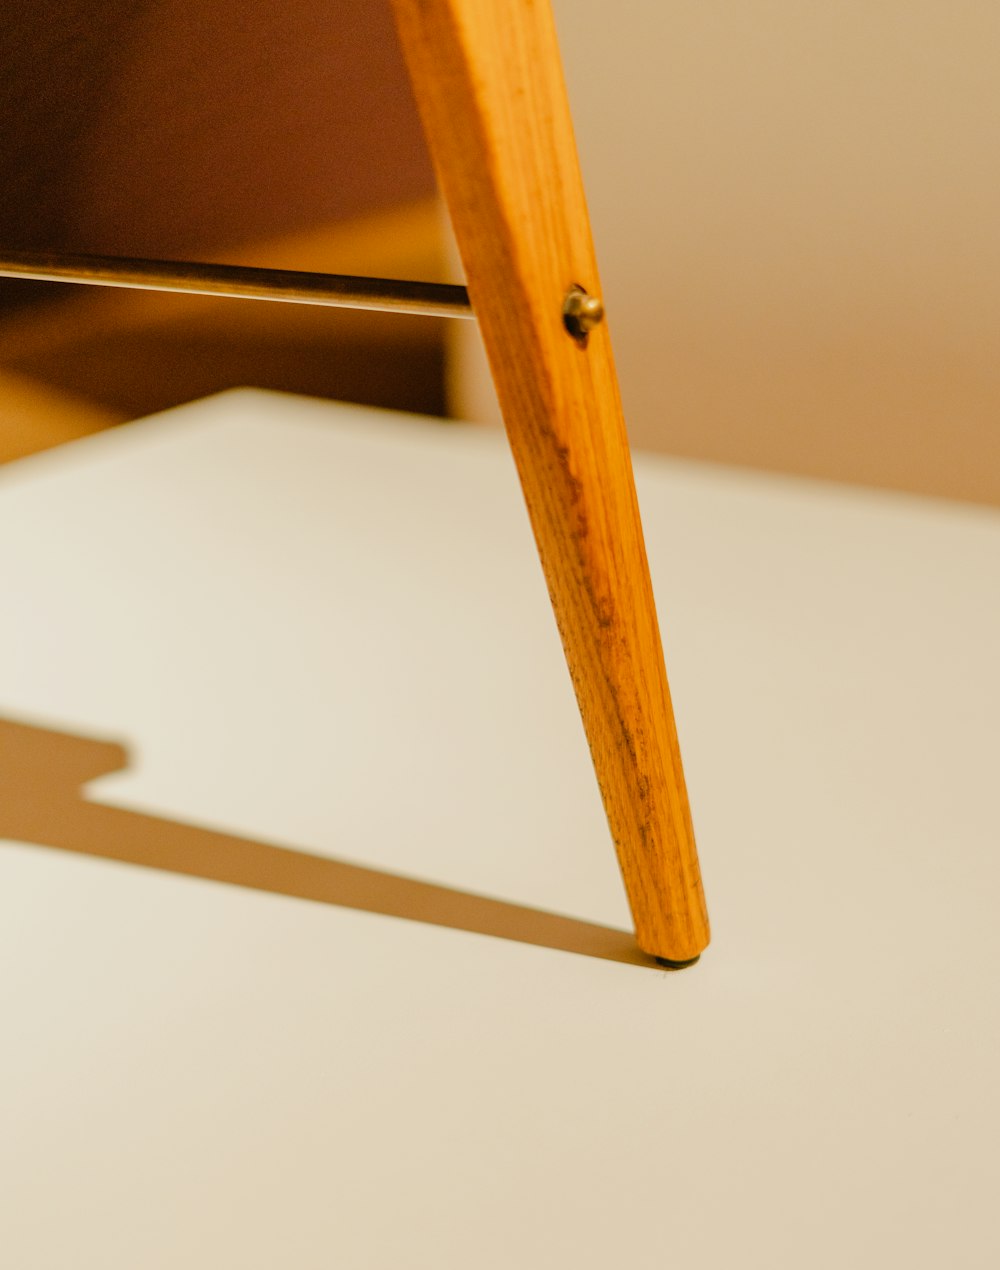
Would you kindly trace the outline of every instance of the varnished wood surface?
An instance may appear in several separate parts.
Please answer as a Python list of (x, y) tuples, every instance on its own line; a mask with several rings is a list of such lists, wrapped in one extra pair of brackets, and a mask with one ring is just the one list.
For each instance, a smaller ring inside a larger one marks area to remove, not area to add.
[(397, 22), (441, 187), (447, 200), (566, 653), (642, 948), (672, 961), (697, 957), (709, 940), (709, 927), (633, 482), (628, 445), (606, 322), (582, 344), (568, 337), (562, 322), (562, 299), (573, 284), (601, 294), (552, 16), (548, 4), (519, 0), (394, 0)]

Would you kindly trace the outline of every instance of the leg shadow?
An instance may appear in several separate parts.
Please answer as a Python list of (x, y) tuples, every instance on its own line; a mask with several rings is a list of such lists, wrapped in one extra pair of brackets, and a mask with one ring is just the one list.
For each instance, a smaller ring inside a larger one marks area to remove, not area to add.
[(128, 752), (120, 745), (0, 718), (0, 838), (103, 858), (229, 884), (639, 966), (656, 967), (656, 963), (639, 950), (630, 933), (284, 847), (204, 829), (193, 825), (88, 801), (81, 789), (87, 782), (128, 766)]

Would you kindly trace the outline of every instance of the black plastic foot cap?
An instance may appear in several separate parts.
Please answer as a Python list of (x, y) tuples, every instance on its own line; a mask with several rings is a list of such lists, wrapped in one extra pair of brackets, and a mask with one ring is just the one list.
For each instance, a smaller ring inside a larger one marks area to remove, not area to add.
[(659, 965), (667, 969), (673, 970), (677, 970), (689, 967), (697, 963), (700, 959), (700, 954), (689, 959), (677, 961), (656, 956), (655, 960)]

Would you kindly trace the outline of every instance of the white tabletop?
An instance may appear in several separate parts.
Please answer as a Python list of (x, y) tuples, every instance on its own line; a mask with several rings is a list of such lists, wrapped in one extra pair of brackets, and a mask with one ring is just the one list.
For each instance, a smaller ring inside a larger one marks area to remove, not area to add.
[[(115, 740), (130, 748), (128, 767), (92, 782), (61, 845), (24, 842), (51, 832), (55, 759), (13, 792), (28, 827), (0, 849), (0, 1236), (4, 1264), (22, 1270), (368, 1267), (779, 1270), (998, 1266), (1000, 868), (1000, 517), (987, 511), (653, 459), (638, 461), (638, 482), (715, 938), (696, 968), (671, 974), (629, 962), (626, 940), (592, 928), (628, 926), (624, 898), (512, 465), (499, 434), (269, 394), (238, 391), (11, 466), (0, 479), (0, 716), (87, 739), (100, 771), (116, 767)], [(189, 846), (192, 868), (234, 877), (228, 884), (145, 867)], [(314, 869), (263, 842), (365, 866), (371, 873)], [(367, 897), (391, 894), (403, 917), (362, 911)], [(37, 735), (7, 728), (7, 759)], [(270, 883), (347, 905), (249, 889)], [(79, 854), (97, 843), (133, 864)], [(538, 909), (581, 920), (555, 930)]]

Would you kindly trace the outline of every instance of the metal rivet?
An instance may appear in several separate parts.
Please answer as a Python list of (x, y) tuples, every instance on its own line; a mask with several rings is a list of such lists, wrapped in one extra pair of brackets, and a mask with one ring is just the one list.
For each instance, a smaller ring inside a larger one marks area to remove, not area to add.
[(588, 334), (604, 319), (604, 307), (601, 298), (588, 294), (582, 287), (574, 286), (568, 292), (563, 303), (563, 320), (566, 329), (574, 339), (585, 341)]

